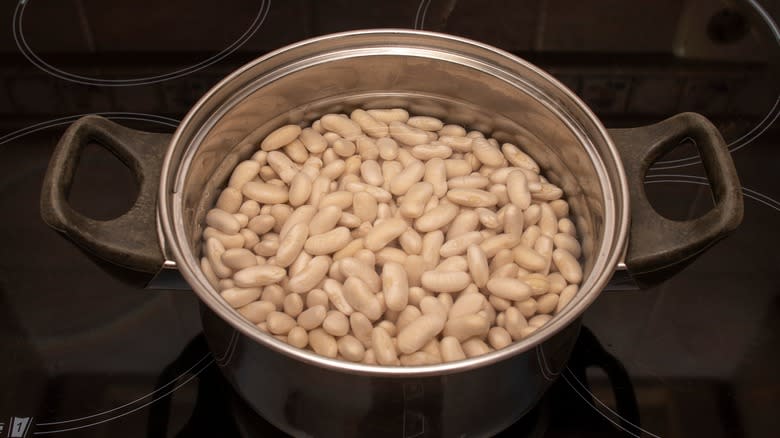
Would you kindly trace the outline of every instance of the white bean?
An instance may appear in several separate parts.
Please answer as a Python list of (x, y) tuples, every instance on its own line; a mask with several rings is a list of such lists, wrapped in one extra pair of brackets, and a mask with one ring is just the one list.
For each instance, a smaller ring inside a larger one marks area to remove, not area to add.
[(425, 174), (425, 163), (416, 159), (406, 166), (403, 171), (393, 178), (390, 184), (390, 192), (395, 195), (398, 196), (404, 195), (411, 187), (421, 180)]
[(565, 250), (561, 249), (555, 249), (552, 254), (552, 259), (561, 274), (566, 280), (568, 282), (572, 284), (579, 284), (582, 279), (582, 267), (572, 255), (572, 254)]
[(261, 214), (249, 220), (248, 227), (249, 229), (254, 232), (258, 235), (262, 235), (274, 228), (275, 223), (275, 219), (269, 215)]
[(415, 220), (414, 225), (415, 229), (425, 233), (440, 229), (451, 222), (457, 216), (459, 209), (457, 205), (451, 204), (441, 204), (427, 212)]
[(370, 136), (377, 138), (387, 136), (389, 131), (387, 123), (378, 120), (363, 109), (356, 109), (350, 114), (350, 118), (358, 124), (363, 131)]
[(280, 179), (286, 183), (289, 183), (298, 171), (297, 167), (288, 156), (281, 152), (277, 151), (272, 151), (268, 153), (268, 163), (272, 170), (277, 174)]
[(376, 265), (383, 266), (390, 262), (398, 263), (399, 264), (404, 265), (408, 256), (404, 251), (397, 248), (389, 247), (385, 247), (375, 253)]
[(290, 229), (284, 238), (280, 241), (276, 255), (276, 265), (282, 267), (288, 267), (296, 259), (303, 248), (309, 233), (308, 226), (306, 223), (298, 223)]
[(303, 144), (299, 139), (295, 139), (290, 143), (286, 145), (283, 149), (284, 153), (296, 163), (303, 164), (309, 157), (308, 152)]
[(417, 128), (412, 127), (404, 123), (396, 121), (389, 122), (389, 135), (395, 140), (409, 146), (414, 146), (427, 143), (429, 138), (426, 132)]
[(209, 211), (206, 216), (206, 224), (224, 233), (232, 235), (237, 234), (242, 227), (238, 220), (230, 213), (226, 211), (214, 208)]
[(565, 288), (561, 291), (559, 295), (559, 299), (555, 310), (555, 314), (560, 313), (571, 301), (576, 295), (578, 291), (578, 285), (570, 285)]
[(479, 246), (472, 244), (467, 249), (467, 260), (469, 272), (475, 284), (480, 288), (486, 286), (490, 273), (486, 254)]
[(468, 268), (468, 264), (465, 258), (461, 256), (452, 256), (439, 263), (434, 270), (438, 271), (453, 272), (466, 272)]
[(412, 156), (423, 161), (427, 161), (435, 158), (446, 159), (452, 155), (452, 149), (448, 146), (441, 144), (423, 144), (415, 146), (411, 150)]
[(349, 229), (345, 227), (338, 227), (331, 230), (308, 238), (303, 246), (304, 250), (310, 254), (318, 256), (332, 254), (342, 249), (347, 246), (351, 239), (351, 234)]
[(480, 247), (485, 253), (488, 258), (492, 257), (501, 250), (511, 248), (517, 244), (517, 239), (516, 235), (503, 233), (484, 239), (480, 245)]
[(287, 342), (291, 345), (301, 349), (306, 347), (309, 343), (307, 331), (301, 327), (296, 326), (289, 331), (287, 335)]
[(263, 204), (279, 204), (287, 202), (289, 198), (289, 193), (286, 188), (267, 183), (251, 181), (245, 184), (242, 189), (242, 193), (249, 198)]
[(291, 181), (289, 192), (289, 201), (292, 206), (296, 207), (305, 203), (308, 199), (312, 190), (312, 179), (306, 174), (300, 171)]
[(551, 237), (558, 233), (558, 225), (557, 227), (558, 220), (554, 212), (548, 203), (542, 203), (540, 206), (540, 219), (538, 224), (543, 235), (546, 235)]
[(511, 202), (522, 210), (528, 209), (531, 201), (531, 195), (528, 189), (528, 183), (524, 173), (520, 171), (512, 171), (507, 177), (506, 185), (507, 189), (507, 193)]
[(470, 232), (464, 233), (444, 243), (440, 250), (440, 255), (445, 258), (466, 253), (467, 249), (472, 245), (479, 245), (484, 239), (481, 233), (477, 231), (472, 231)]
[(528, 207), (523, 213), (525, 226), (528, 227), (536, 225), (539, 221), (541, 217), (541, 207), (537, 204), (533, 204)]
[(266, 151), (270, 151), (278, 149), (294, 141), (302, 131), (300, 127), (296, 125), (285, 125), (275, 130), (266, 136), (264, 140), (261, 143), (261, 150)]
[(542, 296), (537, 299), (537, 311), (542, 314), (548, 314), (553, 312), (556, 308), (559, 300), (559, 296), (555, 294), (549, 293)]
[(504, 312), (505, 318), (505, 322), (504, 327), (511, 336), (513, 340), (519, 340), (523, 338), (524, 334), (523, 330), (528, 324), (525, 318), (517, 308), (511, 307)]
[(471, 277), (466, 272), (427, 271), (422, 274), (421, 281), (422, 286), (427, 289), (435, 292), (446, 293), (450, 293), (459, 292), (466, 288), (471, 281)]
[(325, 233), (332, 230), (339, 221), (342, 215), (342, 208), (332, 205), (318, 210), (312, 208), (316, 213), (308, 219), (309, 227), (309, 232), (311, 236), (314, 236)]
[(403, 219), (397, 218), (389, 218), (374, 226), (365, 237), (364, 242), (365, 247), (372, 251), (378, 251), (397, 238), (408, 228), (408, 224)]
[(450, 240), (469, 232), (476, 231), (480, 223), (479, 214), (473, 210), (464, 209), (460, 212), (451, 223), (447, 231), (447, 239)]
[(339, 353), (346, 359), (353, 362), (360, 362), (365, 356), (365, 348), (361, 342), (355, 337), (351, 335), (347, 335), (338, 339), (337, 344)]
[(277, 310), (281, 310), (283, 306), (283, 301), (286, 294), (284, 290), (280, 285), (276, 284), (272, 284), (264, 287), (261, 297), (261, 300), (273, 303)]
[(490, 348), (485, 342), (480, 339), (472, 338), (462, 343), (462, 348), (466, 356), (470, 358), (479, 356), (490, 352)]
[(568, 252), (576, 259), (580, 257), (582, 253), (580, 244), (574, 237), (567, 233), (558, 233), (553, 236), (553, 240), (555, 247), (564, 250)]
[(329, 334), (336, 337), (345, 336), (349, 331), (349, 322), (346, 316), (338, 310), (333, 310), (328, 312), (322, 323), (322, 328)]
[(489, 330), (488, 335), (488, 341), (492, 347), (498, 350), (504, 348), (512, 343), (512, 337), (505, 328), (499, 327), (494, 327)]
[(379, 138), (376, 143), (379, 152), (379, 156), (384, 160), (394, 160), (398, 157), (399, 151), (399, 147), (396, 141), (388, 137)]
[(241, 190), (244, 185), (258, 176), (261, 166), (258, 162), (251, 160), (247, 160), (238, 164), (231, 175), (228, 185), (231, 188)]
[(540, 171), (538, 164), (528, 155), (523, 152), (518, 148), (510, 143), (504, 143), (502, 146), (502, 151), (507, 160), (514, 166), (521, 167), (538, 174)]
[(352, 206), (353, 200), (353, 193), (349, 191), (335, 191), (330, 193), (323, 196), (320, 201), (319, 206), (321, 208), (325, 208), (329, 206), (336, 206), (343, 210)]
[(368, 137), (362, 136), (357, 139), (357, 151), (360, 156), (364, 160), (375, 160), (379, 158), (379, 151), (375, 141)]
[(328, 272), (330, 265), (330, 258), (326, 256), (315, 256), (306, 268), (290, 279), (287, 288), (294, 293), (302, 293), (309, 292), (323, 280)]
[(480, 293), (470, 293), (468, 294), (461, 294), (449, 310), (448, 317), (451, 320), (468, 315), (475, 314), (481, 310), (485, 303), (485, 297)]
[(464, 136), (453, 136), (443, 135), (439, 137), (439, 141), (444, 144), (450, 147), (455, 151), (460, 152), (471, 152), (472, 148), (472, 139)]
[(410, 354), (420, 349), (442, 331), (445, 325), (445, 318), (437, 314), (429, 314), (421, 316), (408, 324), (398, 335), (398, 347), (399, 351), (405, 354)]
[(521, 301), (516, 302), (515, 306), (525, 318), (530, 318), (536, 313), (537, 309), (537, 303), (535, 299), (531, 298)]
[(233, 273), (232, 269), (224, 265), (221, 258), (222, 254), (225, 252), (225, 248), (220, 241), (213, 237), (206, 240), (205, 250), (205, 254), (211, 266), (212, 270), (219, 279), (230, 277)]
[(513, 249), (514, 261), (521, 267), (533, 271), (541, 271), (546, 267), (547, 261), (543, 256), (531, 248), (526, 246), (521, 243)]
[(453, 337), (444, 337), (440, 342), (442, 358), (444, 362), (449, 362), (466, 359), (466, 356), (463, 350), (459, 341)]
[(356, 140), (362, 133), (360, 125), (346, 117), (334, 114), (325, 114), (320, 120), (324, 129), (337, 133), (340, 136), (348, 140)]
[(317, 305), (313, 306), (309, 306), (308, 308), (298, 315), (297, 320), (298, 325), (308, 331), (312, 330), (320, 326), (324, 320), (327, 314), (327, 310), (325, 306), (321, 305)]
[(344, 297), (353, 309), (363, 314), (372, 321), (379, 319), (382, 313), (381, 306), (369, 287), (364, 281), (357, 277), (348, 277), (344, 285)]
[(454, 159), (450, 159), (444, 160), (445, 169), (446, 173), (446, 178), (453, 178), (455, 177), (468, 175), (473, 171), (471, 164), (467, 160), (461, 159)]
[(401, 247), (406, 254), (420, 254), (422, 249), (422, 237), (412, 228), (407, 228), (399, 237), (399, 243)]
[(549, 291), (550, 287), (546, 274), (534, 273), (523, 276), (523, 277), (519, 278), (526, 283), (531, 289), (532, 296), (536, 296), (545, 294)]
[(407, 307), (409, 290), (408, 279), (407, 275), (402, 265), (394, 262), (389, 262), (384, 265), (382, 271), (382, 288), (388, 309), (396, 311), (400, 311)]
[(528, 299), (531, 294), (531, 288), (525, 283), (523, 281), (511, 278), (492, 278), (487, 282), (486, 286), (490, 293), (507, 300), (516, 301), (520, 301)]
[(242, 204), (242, 195), (239, 189), (234, 187), (226, 187), (220, 194), (216, 203), (216, 209), (222, 210), (230, 213), (234, 213), (238, 212)]
[(327, 140), (318, 132), (311, 128), (306, 128), (301, 131), (300, 138), (301, 141), (309, 152), (314, 154), (318, 154), (323, 152), (328, 146)]
[(551, 320), (552, 316), (547, 314), (538, 314), (528, 320), (528, 325), (537, 328), (541, 327)]
[(256, 300), (260, 297), (262, 290), (259, 288), (240, 288), (234, 287), (223, 290), (220, 294), (221, 296), (231, 307), (236, 308), (242, 307)]
[(231, 248), (224, 251), (221, 256), (221, 259), (224, 265), (233, 270), (240, 270), (252, 266), (257, 265), (257, 261), (254, 254), (250, 251), (244, 248)]
[(415, 116), (409, 118), (406, 123), (411, 126), (426, 131), (439, 131), (444, 127), (444, 123), (440, 120), (436, 118), (427, 116)]
[(352, 334), (367, 348), (371, 347), (372, 341), (372, 334), (373, 326), (370, 320), (366, 316), (359, 312), (353, 312), (349, 317)]
[(467, 189), (452, 189), (447, 192), (447, 199), (454, 203), (462, 206), (474, 208), (481, 207), (494, 207), (498, 202), (497, 197), (493, 194), (484, 190), (474, 189)]
[(425, 234), (423, 237), (422, 249), (421, 254), (424, 261), (424, 265), (422, 268), (429, 267), (427, 268), (432, 268), (439, 264), (440, 256), (440, 249), (443, 243), (444, 236), (441, 230), (436, 230)]
[(504, 157), (500, 150), (486, 140), (485, 139), (475, 138), (472, 142), (472, 152), (479, 161), (484, 164), (491, 167), (501, 167), (504, 163)]
[(487, 187), (490, 183), (489, 179), (483, 176), (476, 174), (473, 175), (461, 176), (449, 179), (447, 183), (449, 189), (483, 189)]
[(448, 320), (444, 328), (443, 335), (454, 337), (462, 342), (472, 337), (486, 335), (490, 327), (490, 322), (485, 318), (478, 314), (470, 314), (461, 316)]
[(287, 334), (290, 330), (296, 326), (296, 321), (290, 316), (282, 312), (274, 311), (267, 316), (266, 320), (268, 331), (276, 335), (280, 335)]
[(328, 295), (324, 291), (320, 289), (312, 289), (306, 296), (306, 305), (308, 309), (315, 306), (320, 305), (326, 308), (328, 307), (329, 299)]
[(267, 301), (253, 301), (237, 309), (240, 314), (252, 323), (257, 324), (266, 321), (267, 316), (272, 312), (276, 310), (276, 306), (272, 303)]
[(331, 358), (336, 358), (338, 354), (338, 348), (336, 339), (320, 327), (309, 332), (308, 336), (309, 338), (309, 344), (312, 348), (314, 352), (320, 355)]
[(387, 332), (382, 327), (375, 327), (372, 332), (372, 348), (376, 357), (376, 361), (381, 365), (396, 365), (400, 363), (398, 359), (396, 351), (391, 338)]
[(532, 192), (532, 199), (540, 201), (551, 201), (559, 199), (563, 196), (563, 191), (558, 187), (552, 184), (547, 183), (543, 183), (540, 190)]
[(293, 318), (297, 318), (303, 310), (304, 306), (303, 300), (299, 294), (288, 294), (284, 299), (283, 304), (283, 308), (284, 312)]
[(378, 162), (374, 160), (366, 160), (362, 162), (360, 169), (361, 171), (361, 178), (369, 184), (376, 186), (382, 186), (384, 180), (381, 168)]
[(430, 183), (433, 187), (433, 192), (436, 197), (440, 198), (446, 195), (447, 189), (447, 183), (448, 173), (446, 163), (452, 160), (444, 160), (440, 158), (432, 158), (425, 163), (425, 171), (423, 181)]
[(397, 108), (391, 109), (371, 109), (367, 110), (368, 114), (377, 120), (382, 122), (388, 124), (394, 121), (402, 122), (406, 122), (409, 118), (409, 113), (405, 109)]

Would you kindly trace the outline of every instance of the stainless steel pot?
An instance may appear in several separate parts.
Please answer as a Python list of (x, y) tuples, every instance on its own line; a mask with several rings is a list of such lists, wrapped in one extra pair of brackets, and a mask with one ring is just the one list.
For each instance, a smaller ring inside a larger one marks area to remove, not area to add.
[[(727, 148), (717, 130), (703, 117), (687, 112), (651, 126), (608, 132), (584, 103), (551, 76), (525, 61), (500, 50), (472, 41), (447, 35), (407, 30), (370, 30), (324, 36), (288, 46), (243, 66), (216, 85), (192, 108), (173, 136), (137, 132), (92, 115), (75, 122), (65, 133), (53, 155), (43, 187), (41, 207), (44, 220), (90, 252), (118, 265), (145, 272), (159, 272), (161, 267), (177, 269), (201, 300), (204, 332), (225, 376), (244, 399), (276, 426), (293, 435), (356, 436), (485, 435), (499, 431), (529, 410), (565, 365), (579, 329), (579, 318), (624, 263), (635, 280), (660, 281), (732, 230), (742, 221), (741, 187)], [(260, 138), (283, 123), (307, 123), (328, 112), (347, 112), (356, 107), (402, 107), (490, 133), (498, 140), (518, 144), (536, 159), (550, 180), (564, 189), (583, 242), (585, 279), (577, 296), (561, 314), (533, 335), (502, 350), (460, 362), (408, 368), (371, 366), (328, 359), (290, 346), (263, 333), (223, 302), (199, 269), (198, 254), (204, 213), (213, 203), (234, 165), (254, 152)], [(693, 138), (699, 149), (717, 202), (712, 211), (697, 219), (681, 222), (664, 219), (652, 209), (643, 191), (643, 175), (653, 160), (686, 138)], [(85, 218), (68, 206), (67, 195), (80, 151), (88, 141), (98, 141), (131, 167), (141, 183), (138, 201), (124, 216), (106, 222)]]

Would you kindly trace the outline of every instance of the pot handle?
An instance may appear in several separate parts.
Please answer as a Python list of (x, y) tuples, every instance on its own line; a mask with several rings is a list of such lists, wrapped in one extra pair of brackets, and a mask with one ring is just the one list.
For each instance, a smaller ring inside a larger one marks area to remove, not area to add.
[[(629, 129), (608, 130), (621, 155), (628, 182), (631, 204), (630, 239), (625, 261), (630, 274), (641, 283), (653, 283), (662, 281), (685, 266), (706, 249), (730, 233), (741, 223), (743, 215), (743, 202), (740, 182), (726, 143), (715, 126), (701, 114), (687, 112), (679, 114), (653, 125)], [(644, 179), (647, 171), (654, 161), (664, 153), (674, 148), (686, 138), (691, 139), (698, 148), (715, 200), (714, 208), (699, 218), (683, 221), (670, 220), (657, 213), (648, 201), (644, 188)]]
[[(158, 238), (156, 222), (156, 206), (160, 175), (164, 156), (171, 138), (170, 134), (151, 133), (130, 129), (95, 115), (90, 115), (81, 118), (72, 124), (63, 135), (53, 153), (43, 182), (40, 205), (43, 220), (87, 251), (114, 264), (137, 271), (153, 273), (159, 271), (164, 261)], [(84, 147), (91, 142), (95, 142), (115, 155), (132, 171), (139, 185), (138, 197), (132, 207), (120, 217), (104, 221), (89, 218), (74, 210), (68, 200), (75, 171)]]

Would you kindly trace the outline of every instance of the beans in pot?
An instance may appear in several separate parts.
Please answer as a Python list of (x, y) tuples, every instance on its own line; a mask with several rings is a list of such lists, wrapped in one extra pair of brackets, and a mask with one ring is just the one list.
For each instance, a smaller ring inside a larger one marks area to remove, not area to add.
[(347, 361), (393, 366), (428, 365), (473, 357), (506, 347), (533, 334), (573, 301), (582, 280), (581, 247), (563, 191), (542, 176), (539, 165), (517, 145), (500, 143), (484, 134), (425, 115), (410, 116), (406, 109), (355, 110), (350, 114), (327, 114), (307, 128), (289, 124), (275, 129), (258, 144), (258, 153), (237, 165), (215, 206), (205, 216), (202, 269), (224, 300), (246, 319), (293, 346)]

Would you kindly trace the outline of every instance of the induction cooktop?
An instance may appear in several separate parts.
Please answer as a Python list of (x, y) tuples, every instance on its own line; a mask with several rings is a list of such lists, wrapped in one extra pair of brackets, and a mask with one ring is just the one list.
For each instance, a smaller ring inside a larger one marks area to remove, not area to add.
[[(112, 437), (283, 436), (232, 392), (219, 370), (221, 359), (210, 352), (201, 333), (197, 296), (187, 291), (148, 290), (95, 262), (41, 222), (38, 206), (41, 182), (52, 150), (68, 123), (93, 112), (138, 129), (171, 133), (192, 104), (217, 81), (243, 63), (297, 40), (338, 31), (380, 27), (425, 29), (465, 36), (508, 50), (545, 68), (583, 98), (609, 128), (646, 125), (683, 111), (697, 111), (712, 119), (727, 141), (744, 187), (745, 218), (739, 229), (665, 284), (638, 291), (605, 291), (584, 315), (584, 325), (569, 363), (539, 405), (501, 435), (551, 437), (645, 436), (650, 437), (776, 437), (780, 396), (780, 256), (780, 178), (776, 169), (780, 158), (778, 55), (777, 1), (660, 0), (652, 2), (537, 0), (509, 1), (403, 0), (399, 1), (295, 0), (168, 1), (23, 0), (0, 5), (0, 230), (0, 437)], [(712, 197), (695, 147), (685, 142), (656, 162), (646, 177), (646, 190), (655, 208), (670, 219), (688, 219), (712, 208)], [(80, 162), (70, 200), (78, 210), (99, 220), (118, 216), (132, 204), (138, 188), (130, 172), (111, 154), (97, 147), (89, 148)]]

